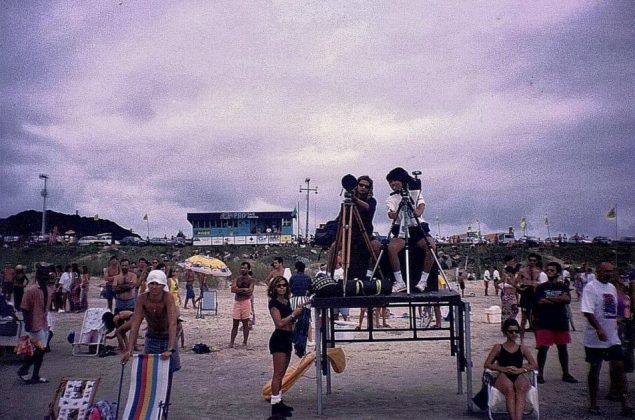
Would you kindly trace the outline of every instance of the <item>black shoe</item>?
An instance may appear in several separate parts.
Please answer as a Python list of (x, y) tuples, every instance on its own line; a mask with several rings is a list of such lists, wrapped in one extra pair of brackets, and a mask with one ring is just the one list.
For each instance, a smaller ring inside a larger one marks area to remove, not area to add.
[(281, 402), (279, 403), (273, 404), (271, 407), (271, 415), (274, 416), (290, 417), (292, 416), (292, 412), (290, 410), (286, 409), (283, 407)]
[(569, 383), (578, 383), (579, 381), (572, 376), (573, 375), (567, 374), (562, 376), (562, 381)]
[(292, 407), (287, 405), (282, 401), (279, 403), (281, 407), (282, 407), (286, 410), (288, 411), (292, 411), (295, 409)]

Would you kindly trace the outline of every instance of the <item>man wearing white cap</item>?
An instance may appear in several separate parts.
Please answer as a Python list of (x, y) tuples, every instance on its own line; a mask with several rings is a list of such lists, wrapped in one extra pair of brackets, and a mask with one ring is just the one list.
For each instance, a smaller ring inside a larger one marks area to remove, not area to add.
[(121, 360), (124, 365), (130, 358), (135, 347), (141, 322), (145, 319), (147, 323), (147, 331), (145, 336), (144, 353), (149, 354), (160, 354), (161, 359), (171, 359), (170, 366), (170, 373), (180, 369), (180, 359), (176, 341), (177, 325), (177, 310), (174, 300), (168, 291), (167, 278), (164, 272), (160, 270), (153, 270), (148, 274), (147, 281), (148, 292), (139, 294), (134, 312), (127, 351), (122, 354)]

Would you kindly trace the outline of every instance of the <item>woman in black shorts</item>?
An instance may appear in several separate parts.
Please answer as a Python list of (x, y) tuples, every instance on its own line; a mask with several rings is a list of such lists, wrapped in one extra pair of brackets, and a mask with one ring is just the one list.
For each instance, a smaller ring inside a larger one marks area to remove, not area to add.
[(285, 405), (282, 400), (282, 381), (288, 367), (290, 361), (292, 350), (292, 337), (293, 325), (296, 319), (302, 312), (303, 306), (299, 304), (293, 311), (289, 302), (289, 290), (288, 283), (285, 277), (281, 276), (277, 276), (270, 283), (268, 288), (269, 304), (269, 310), (275, 325), (275, 329), (269, 341), (269, 348), (273, 358), (273, 375), (271, 389), (271, 394), (272, 416), (282, 416), (286, 417), (291, 416), (292, 407)]
[[(494, 385), (499, 391), (505, 395), (507, 410), (512, 420), (522, 420), (526, 396), (530, 388), (529, 379), (525, 376), (529, 371), (537, 369), (537, 364), (529, 348), (516, 342), (520, 332), (519, 323), (514, 319), (507, 319), (503, 322), (502, 331), (506, 337), (505, 343), (495, 345), (489, 354), (484, 364), (485, 368), (499, 372)], [(523, 365), (524, 359), (528, 363)]]

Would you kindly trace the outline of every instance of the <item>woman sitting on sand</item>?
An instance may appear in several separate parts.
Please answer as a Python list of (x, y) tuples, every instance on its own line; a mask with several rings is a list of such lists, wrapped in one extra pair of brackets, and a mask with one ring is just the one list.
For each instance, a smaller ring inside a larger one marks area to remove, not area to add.
[[(520, 330), (519, 322), (514, 319), (508, 319), (503, 322), (502, 331), (506, 338), (505, 343), (495, 345), (489, 354), (484, 364), (484, 368), (499, 372), (494, 385), (499, 391), (505, 395), (507, 410), (512, 420), (522, 420), (525, 405), (526, 395), (530, 388), (530, 384), (526, 374), (533, 370), (537, 369), (537, 364), (528, 347), (516, 343)], [(529, 363), (523, 365), (523, 358)]]
[(276, 276), (270, 282), (268, 288), (268, 295), (270, 299), (268, 306), (270, 313), (275, 325), (275, 329), (269, 341), (269, 348), (273, 358), (273, 374), (271, 386), (271, 416), (289, 417), (293, 408), (284, 404), (282, 400), (282, 382), (290, 361), (292, 350), (292, 338), (293, 326), (296, 319), (302, 312), (304, 305), (299, 305), (294, 309), (291, 308), (289, 301), (290, 293), (287, 280), (284, 276)]

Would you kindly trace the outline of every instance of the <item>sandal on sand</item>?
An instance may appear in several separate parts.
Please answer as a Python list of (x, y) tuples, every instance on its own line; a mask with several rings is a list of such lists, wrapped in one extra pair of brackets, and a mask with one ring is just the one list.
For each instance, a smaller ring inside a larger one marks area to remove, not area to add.
[(602, 413), (599, 407), (595, 406), (596, 407), (589, 407), (588, 412), (593, 415), (601, 415)]

